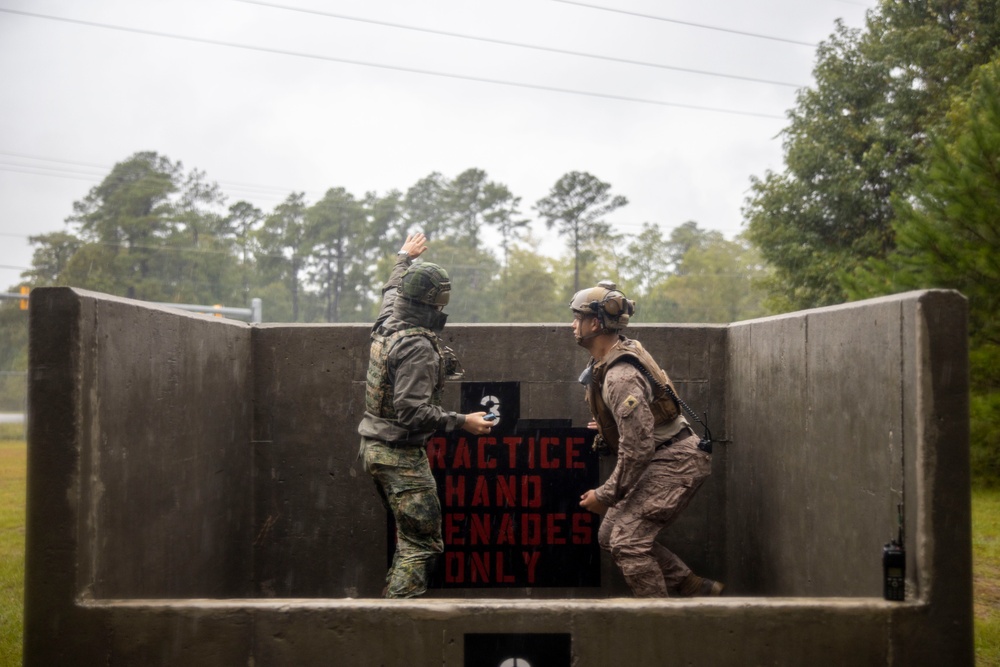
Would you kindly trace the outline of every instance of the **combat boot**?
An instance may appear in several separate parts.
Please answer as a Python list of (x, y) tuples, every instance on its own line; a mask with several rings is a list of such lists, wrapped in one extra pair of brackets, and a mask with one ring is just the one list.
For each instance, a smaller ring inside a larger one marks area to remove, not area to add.
[(684, 581), (679, 586), (677, 592), (682, 597), (720, 596), (724, 588), (722, 583), (710, 579), (699, 577), (692, 572), (688, 574)]

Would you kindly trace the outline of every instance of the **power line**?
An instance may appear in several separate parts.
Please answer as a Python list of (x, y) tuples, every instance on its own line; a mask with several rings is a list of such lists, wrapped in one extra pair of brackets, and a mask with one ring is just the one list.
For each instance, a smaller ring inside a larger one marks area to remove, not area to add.
[(105, 170), (110, 169), (107, 165), (67, 160), (57, 160), (20, 153), (16, 153), (4, 151), (0, 151), (0, 155), (4, 155), (10, 157), (14, 157), (37, 161), (59, 162), (65, 164), (73, 164), (71, 165), (90, 167)]
[(60, 171), (58, 168), (34, 167), (29, 167), (25, 165), (6, 165), (0, 164), (0, 171), (4, 171), (16, 173), (22, 173), (34, 175), (50, 176), (95, 182), (100, 180), (100, 176), (87, 176), (66, 171), (65, 173), (48, 173)]
[(806, 84), (800, 84), (687, 68), (676, 66), (556, 48), (498, 39), (427, 28), (310, 9), (276, 4), (259, 0), (234, 0), (244, 3), (352, 21), (456, 38), (483, 42), (560, 54), (676, 71), (693, 74), (720, 77), (752, 82), (797, 88), (806, 87)]
[[(35, 175), (52, 176), (99, 182), (104, 178), (106, 174), (88, 174), (84, 172), (74, 173), (71, 169), (54, 166), (22, 164), (0, 161), (0, 171), (5, 171)], [(302, 192), (300, 188), (287, 188), (280, 186), (263, 185), (225, 181), (213, 181), (228, 191), (244, 192), (266, 198), (282, 198), (291, 192)], [(28, 160), (61, 164), (86, 166), (104, 170), (110, 172), (112, 167), (105, 165), (67, 160), (55, 159), (24, 154), (0, 151), (0, 156), (10, 156)], [(47, 172), (66, 172), (64, 173), (45, 173)], [(309, 192), (310, 196), (317, 194)]]
[(0, 8), (0, 12), (67, 23), (166, 38), (233, 48), (354, 65), (498, 85), (622, 101), (693, 110), (772, 119), (785, 120), (784, 116), (754, 112), (654, 100), (629, 96), (578, 90), (450, 73), (342, 58), (223, 41), (138, 28), (134, 28), (70, 18)]
[(560, 3), (575, 5), (603, 11), (628, 15), (693, 27), (770, 40), (816, 48), (818, 44), (790, 39), (737, 30), (716, 26), (685, 21), (630, 11), (600, 6), (574, 0), (552, 0)]

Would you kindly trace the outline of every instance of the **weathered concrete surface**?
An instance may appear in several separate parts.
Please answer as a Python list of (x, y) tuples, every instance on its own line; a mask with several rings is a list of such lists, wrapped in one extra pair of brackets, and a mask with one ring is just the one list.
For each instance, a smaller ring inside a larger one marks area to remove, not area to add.
[[(575, 664), (813, 664), (972, 665), (972, 636), (965, 302), (956, 292), (924, 292), (727, 326), (639, 325), (630, 330), (663, 364), (690, 405), (708, 410), (717, 444), (712, 477), (668, 535), (669, 543), (699, 571), (725, 580), (736, 597), (710, 601), (617, 599), (628, 590), (606, 558), (600, 590), (455, 590), (420, 601), (351, 600), (378, 595), (385, 565), (384, 513), (355, 458), (368, 344), (366, 326), (251, 326), (66, 288), (50, 288), (33, 294), (29, 383), (29, 480), (24, 664), (308, 664), (321, 661), (349, 665), (416, 664), (462, 665), (465, 632), (570, 632)], [(588, 418), (576, 378), (587, 359), (564, 325), (450, 325), (444, 336), (465, 364), (468, 381), (519, 381), (522, 419), (568, 418), (582, 426)], [(881, 601), (881, 547), (895, 532), (895, 503), (906, 500), (908, 603)], [(569, 600), (498, 599), (552, 596), (605, 598)], [(452, 386), (445, 402), (458, 407), (458, 389)]]
[[(356, 428), (362, 416), (369, 341), (369, 326), (261, 325), (253, 331), (254, 388), (255, 552), (257, 595), (268, 597), (377, 597), (384, 584), (386, 544), (385, 514), (369, 477), (357, 463), (358, 438)], [(516, 381), (521, 385), (521, 419), (570, 418), (577, 427), (590, 421), (578, 377), (589, 357), (573, 343), (570, 325), (451, 325), (444, 330), (444, 342), (456, 351), (466, 371), (465, 381)], [(636, 327), (633, 333), (662, 362), (689, 403), (710, 410), (718, 437), (725, 432), (725, 327)], [(720, 445), (714, 466), (716, 472), (665, 538), (696, 570), (724, 579), (725, 504), (724, 500), (725, 448)], [(602, 559), (602, 589), (496, 589), (490, 596), (599, 597), (628, 594), (628, 588), (610, 559)], [(443, 403), (453, 409), (459, 408), (458, 383), (448, 385)], [(472, 588), (467, 595), (482, 598), (484, 591)], [(604, 460), (605, 476), (614, 462)]]
[(865, 599), (738, 598), (734, 599), (654, 601), (629, 599), (540, 601), (499, 599), (403, 601), (291, 599), (278, 600), (102, 601), (83, 605), (95, 634), (88, 641), (86, 664), (186, 665), (191, 666), (333, 664), (360, 667), (391, 665), (463, 665), (463, 636), (467, 633), (571, 633), (574, 664), (589, 665), (942, 665), (973, 664), (941, 653), (926, 654), (924, 605)]
[(249, 326), (205, 317), (179, 317), (176, 313), (135, 302), (62, 289), (46, 290), (31, 310), (29, 390), (28, 521), (26, 575), (26, 657), (76, 626), (74, 608), (77, 598), (126, 597), (243, 597), (252, 592), (250, 451), (245, 444), (250, 437)]

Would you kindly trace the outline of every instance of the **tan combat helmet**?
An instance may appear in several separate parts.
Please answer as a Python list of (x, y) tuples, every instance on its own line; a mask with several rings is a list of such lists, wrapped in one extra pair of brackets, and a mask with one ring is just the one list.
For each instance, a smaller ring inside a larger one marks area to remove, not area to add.
[(603, 280), (597, 286), (579, 291), (574, 296), (570, 304), (571, 310), (575, 313), (597, 317), (603, 331), (615, 332), (627, 327), (630, 317), (635, 313), (635, 302), (626, 298), (613, 281)]

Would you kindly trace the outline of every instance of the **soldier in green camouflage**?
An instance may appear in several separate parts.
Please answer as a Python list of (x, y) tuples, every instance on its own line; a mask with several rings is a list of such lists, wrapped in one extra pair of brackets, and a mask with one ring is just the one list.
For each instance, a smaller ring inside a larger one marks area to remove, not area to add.
[(441, 532), (441, 509), (425, 449), (427, 438), (437, 430), (451, 431), (460, 428), (475, 435), (489, 434), (491, 423), (483, 419), (486, 413), (458, 414), (441, 408), (441, 395), (453, 356), (437, 337), (448, 317), (442, 311), (449, 299), (451, 284), (445, 269), (427, 262), (412, 263), (428, 249), (423, 233), (410, 234), (398, 254), (390, 278), (384, 286), (382, 306), (372, 331), (371, 353), (367, 375), (365, 414), (358, 428), (361, 438), (360, 456), (368, 473), (373, 477), (378, 492), (395, 519), (397, 528), (395, 557), (387, 574), (384, 598), (408, 598), (426, 593), (429, 576), (443, 547)]

